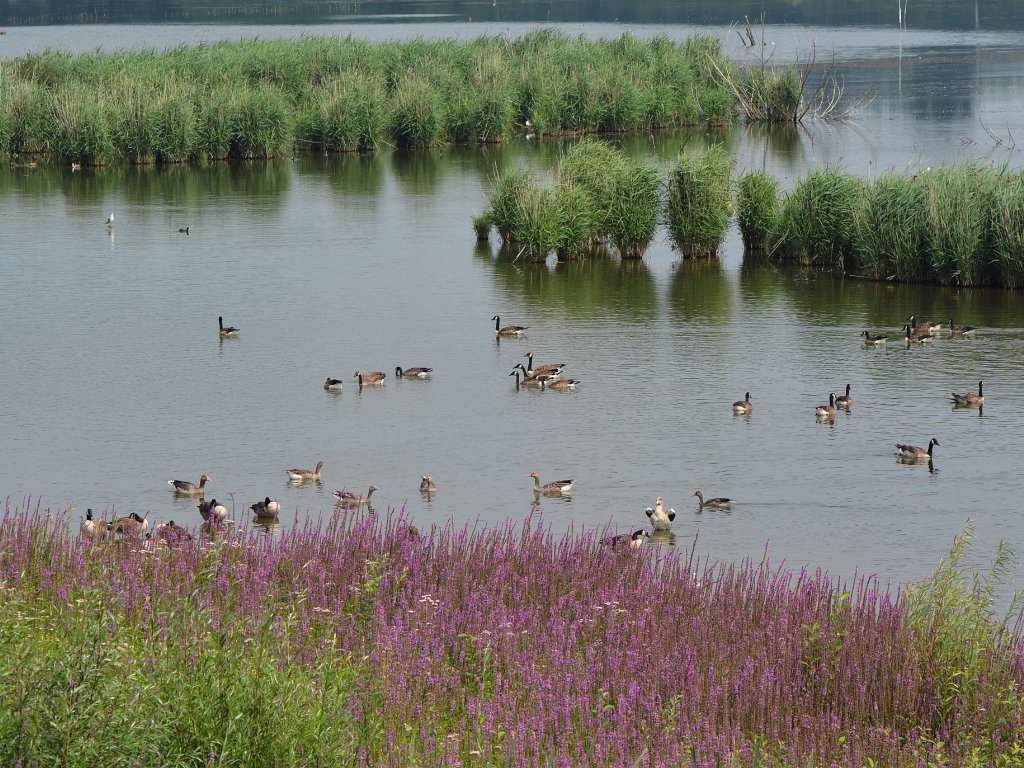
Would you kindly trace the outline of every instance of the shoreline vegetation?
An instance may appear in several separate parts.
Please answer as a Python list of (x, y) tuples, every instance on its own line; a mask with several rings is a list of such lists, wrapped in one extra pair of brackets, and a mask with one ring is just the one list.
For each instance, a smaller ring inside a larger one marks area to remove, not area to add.
[(417, 39), (384, 43), (347, 38), (303, 37), (297, 40), (220, 43), (162, 51), (73, 54), (50, 50), (0, 62), (0, 155), (85, 165), (205, 162), (230, 158), (274, 158), (297, 152), (373, 151), (381, 146), (430, 147), (452, 143), (502, 142), (512, 137), (574, 135), (657, 129), (685, 125), (723, 125), (735, 120), (735, 99), (720, 73), (734, 71), (715, 36), (694, 34), (681, 44), (662, 36), (644, 42), (626, 34), (616, 39), (591, 41), (546, 29), (517, 38), (482, 37), (469, 41)]
[(554, 536), (537, 516), (492, 527), (443, 525), (421, 533), (401, 514), (336, 513), (318, 523), (296, 524), (276, 540), (244, 529), (214, 540), (181, 537), (165, 546), (144, 539), (92, 543), (72, 535), (67, 517), (8, 505), (0, 522), (0, 694), (0, 762), (6, 765), (475, 765), (730, 766), (746, 768), (1021, 766), (1024, 762), (1024, 661), (1019, 602), (998, 616), (995, 597), (1014, 556), (1001, 545), (989, 574), (971, 577), (962, 561), (973, 534), (969, 525), (931, 577), (896, 594), (863, 576), (847, 587), (814, 570), (794, 572), (769, 562), (713, 563), (689, 552), (606, 548), (595, 531)]

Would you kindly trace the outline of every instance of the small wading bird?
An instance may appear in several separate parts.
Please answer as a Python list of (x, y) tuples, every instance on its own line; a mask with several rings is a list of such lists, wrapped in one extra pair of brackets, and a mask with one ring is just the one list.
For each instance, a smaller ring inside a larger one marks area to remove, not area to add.
[(622, 534), (606, 537), (602, 539), (601, 544), (614, 549), (637, 550), (641, 548), (643, 544), (643, 540), (650, 537), (650, 533), (644, 529), (640, 529), (628, 534)]
[(930, 461), (933, 457), (933, 446), (939, 446), (937, 439), (933, 438), (929, 441), (927, 450), (917, 446), (902, 444), (895, 444), (898, 450), (902, 459), (915, 461), (926, 459)]
[(865, 344), (874, 346), (886, 344), (887, 337), (883, 335), (877, 335), (871, 334), (868, 330), (864, 330), (861, 334), (865, 339)]
[(983, 387), (983, 382), (979, 381), (978, 393), (969, 392), (961, 393), (951, 393), (951, 400), (956, 406), (963, 407), (971, 407), (980, 406), (984, 404)]
[(700, 490), (694, 492), (693, 496), (697, 497), (701, 508), (711, 508), (724, 509), (730, 507), (731, 499), (726, 497), (719, 497), (707, 499), (705, 500)]
[(748, 391), (745, 395), (745, 400), (734, 402), (732, 407), (735, 414), (748, 414), (752, 412), (752, 404), (750, 401), (750, 392)]
[(531, 472), (526, 476), (534, 479), (534, 487), (533, 489), (536, 494), (545, 494), (550, 495), (570, 493), (574, 483), (573, 479), (553, 481), (542, 485), (540, 481), (539, 474), (535, 472)]
[(256, 519), (276, 519), (280, 511), (280, 503), (275, 500), (271, 500), (268, 496), (262, 501), (260, 501), (250, 506), (255, 515)]
[(371, 498), (374, 491), (379, 490), (379, 487), (370, 484), (366, 497), (362, 496), (354, 492), (348, 491), (336, 491), (333, 495), (338, 499), (339, 503), (348, 506), (360, 506), (362, 505), (371, 506)]
[(513, 337), (522, 336), (528, 327), (513, 325), (508, 325), (500, 328), (500, 319), (499, 315), (496, 315), (491, 318), (495, 323), (495, 327), (494, 331), (497, 336)]
[(290, 481), (297, 482), (302, 482), (314, 480), (320, 480), (321, 471), (324, 463), (321, 459), (317, 464), (315, 470), (301, 469), (288, 469), (284, 470), (288, 475)]
[(430, 476), (420, 476), (422, 477), (419, 489), (422, 492), (430, 493), (435, 492), (438, 488)]
[(655, 506), (652, 508), (647, 508), (645, 512), (655, 531), (669, 530), (676, 516), (675, 510), (671, 508), (666, 511), (663, 506), (663, 501), (662, 497), (657, 497)]
[(397, 378), (424, 379), (428, 378), (433, 369), (428, 367), (415, 367), (404, 369), (400, 367), (395, 367), (395, 374)]
[(343, 383), (342, 380), (332, 378), (328, 377), (325, 383), (323, 388), (328, 391), (342, 391), (343, 387)]
[(209, 475), (203, 474), (198, 484), (193, 483), (189, 481), (177, 480), (167, 480), (168, 484), (172, 486), (174, 493), (180, 495), (203, 495), (205, 492), (205, 484), (213, 479)]
[(218, 319), (219, 325), (219, 336), (222, 338), (234, 337), (238, 335), (240, 329), (232, 326), (224, 327), (222, 315)]

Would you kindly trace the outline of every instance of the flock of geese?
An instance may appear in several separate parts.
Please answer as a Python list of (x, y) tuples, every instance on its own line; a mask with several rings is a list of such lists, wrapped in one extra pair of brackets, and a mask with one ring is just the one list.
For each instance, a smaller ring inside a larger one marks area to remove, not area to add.
[[(533, 352), (526, 352), (527, 364), (518, 363), (508, 375), (515, 377), (516, 387), (574, 391), (579, 380), (562, 378), (566, 363), (533, 364)], [(98, 519), (89, 508), (79, 528), (84, 537), (95, 540), (118, 535), (131, 538), (148, 537), (149, 521), (136, 513), (106, 521)], [(205, 486), (213, 477), (203, 474), (197, 483), (184, 480), (167, 480), (176, 497), (198, 497), (198, 509), (206, 527), (232, 524), (227, 507), (215, 499), (205, 500)], [(928, 343), (939, 336), (943, 323), (917, 322), (914, 314), (903, 328), (907, 345)], [(853, 403), (850, 384), (846, 384), (845, 395), (830, 394), (828, 404), (815, 406), (816, 419), (833, 422), (840, 407), (848, 412)], [(654, 531), (668, 531), (677, 516), (674, 508), (665, 509), (661, 496), (644, 511)], [(565, 479), (542, 483), (538, 472), (529, 472), (536, 498), (542, 495), (564, 496), (571, 493), (575, 480)], [(925, 448), (908, 444), (895, 444), (901, 460), (907, 463), (931, 462), (938, 440), (933, 437)], [(639, 549), (651, 533), (642, 527), (629, 533), (606, 537), (601, 543), (616, 548)], [(248, 506), (258, 523), (275, 524), (281, 509), (280, 502), (267, 497)], [(372, 512), (372, 495), (379, 487), (371, 483), (365, 495), (350, 491), (334, 491), (339, 507), (365, 507)], [(979, 408), (984, 404), (983, 382), (979, 381), (978, 392), (951, 393), (951, 400), (957, 408)], [(319, 459), (314, 469), (284, 469), (290, 483), (320, 482), (324, 461)], [(165, 541), (191, 538), (189, 531), (172, 520), (155, 528), (156, 539)], [(501, 326), (499, 314), (492, 318), (496, 339), (523, 337), (528, 327), (516, 325)], [(354, 377), (360, 387), (382, 387), (387, 375), (381, 371), (356, 371)], [(705, 498), (699, 489), (693, 493), (700, 509), (730, 509), (732, 499), (725, 497)], [(395, 367), (395, 376), (400, 379), (429, 379), (433, 369), (428, 367)], [(749, 415), (754, 411), (749, 390), (743, 399), (732, 404), (735, 415)], [(221, 315), (218, 319), (218, 332), (221, 339), (236, 338), (240, 328), (225, 325)], [(864, 330), (861, 334), (869, 347), (886, 344), (887, 337)], [(951, 336), (965, 336), (975, 333), (975, 327), (956, 325), (950, 319), (948, 326)], [(419, 489), (429, 497), (438, 487), (431, 476), (422, 476)], [(343, 389), (343, 380), (327, 377), (323, 389), (337, 393)], [(112, 212), (106, 225), (112, 228), (114, 216)]]

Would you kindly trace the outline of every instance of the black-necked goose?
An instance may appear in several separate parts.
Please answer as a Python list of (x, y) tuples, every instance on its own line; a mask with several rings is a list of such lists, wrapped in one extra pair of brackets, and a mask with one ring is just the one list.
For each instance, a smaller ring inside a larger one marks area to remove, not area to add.
[(518, 370), (522, 372), (524, 381), (535, 380), (541, 382), (550, 382), (560, 379), (560, 371), (541, 372), (528, 370), (522, 363), (517, 363), (512, 370)]
[(192, 539), (191, 534), (183, 527), (171, 520), (167, 523), (158, 525), (155, 530), (157, 540), (164, 540), (173, 543), (179, 541), (187, 541)]
[(675, 509), (664, 510), (662, 497), (657, 497), (655, 506), (652, 508), (646, 508), (645, 513), (650, 520), (654, 530), (669, 530), (676, 516)]
[(817, 418), (828, 419), (834, 419), (837, 413), (836, 404), (836, 397), (835, 393), (830, 393), (829, 404), (816, 406), (815, 413)]
[(650, 533), (645, 529), (639, 529), (631, 533), (611, 536), (602, 539), (601, 544), (616, 549), (622, 549), (637, 550), (641, 548), (643, 544), (643, 540), (650, 537)]
[(527, 370), (528, 375), (533, 376), (545, 373), (561, 373), (565, 366), (565, 363), (556, 363), (533, 366), (533, 353), (529, 352), (523, 356), (528, 359)]
[(342, 391), (343, 387), (343, 381), (329, 377), (325, 380), (324, 389), (328, 391)]
[(541, 379), (542, 388), (557, 391), (574, 391), (579, 381), (574, 379), (557, 380)]
[(351, 491), (337, 491), (333, 494), (338, 500), (342, 504), (346, 506), (358, 506), (365, 505), (369, 507), (372, 505), (371, 499), (373, 492), (380, 489), (375, 485), (370, 485), (366, 496), (365, 497)]
[(571, 492), (574, 483), (573, 479), (553, 481), (542, 485), (540, 481), (539, 474), (535, 472), (531, 472), (526, 476), (534, 478), (534, 492), (546, 494), (563, 494)]
[(961, 393), (951, 393), (951, 399), (956, 406), (969, 407), (981, 406), (984, 402), (983, 389), (983, 382), (979, 381), (978, 393), (969, 392)]
[(324, 463), (322, 460), (317, 463), (315, 470), (301, 469), (288, 469), (284, 470), (289, 477), (289, 481), (300, 482), (315, 480), (320, 480), (321, 471)]
[(354, 378), (358, 380), (360, 388), (367, 386), (382, 386), (386, 377), (385, 373), (378, 371), (370, 371), (364, 372), (356, 371)]
[(902, 444), (895, 444), (902, 458), (917, 460), (926, 459), (931, 460), (933, 456), (933, 447), (940, 445), (936, 438), (932, 438), (929, 442), (927, 450), (917, 446)]
[(912, 315), (907, 319), (913, 329), (917, 333), (923, 333), (936, 334), (942, 329), (942, 323), (925, 322), (917, 323), (915, 315)]
[(260, 501), (250, 506), (255, 515), (256, 519), (275, 519), (279, 514), (281, 507), (279, 502), (266, 497), (263, 501)]
[(120, 534), (124, 536), (137, 537), (141, 536), (148, 528), (148, 521), (137, 514), (133, 512), (127, 516), (113, 520), (110, 524), (110, 530), (115, 534)]
[(202, 517), (204, 521), (218, 523), (222, 522), (227, 518), (228, 512), (226, 507), (215, 499), (212, 499), (208, 502), (201, 502), (198, 506)]
[(232, 326), (225, 327), (223, 323), (223, 316), (218, 316), (219, 330), (219, 336), (222, 338), (234, 337), (238, 335), (240, 329)]
[(421, 483), (419, 489), (420, 491), (429, 493), (436, 492), (437, 488), (436, 485), (430, 476), (422, 476)]
[(735, 414), (748, 414), (752, 412), (752, 404), (750, 401), (750, 392), (748, 391), (745, 395), (745, 400), (734, 402), (732, 407)]
[(172, 486), (174, 493), (180, 495), (203, 495), (205, 492), (205, 484), (213, 478), (203, 473), (198, 484), (189, 481), (177, 480), (167, 480), (168, 484)]
[(864, 330), (861, 334), (865, 339), (865, 344), (875, 346), (885, 344), (887, 337), (884, 335), (879, 335), (871, 334), (868, 330)]
[(923, 344), (931, 341), (932, 337), (930, 333), (926, 331), (923, 332), (914, 330), (910, 325), (907, 325), (902, 328), (906, 331), (906, 340), (907, 344)]
[(80, 533), (87, 538), (95, 540), (102, 540), (106, 537), (110, 527), (107, 522), (94, 517), (92, 509), (90, 507), (87, 511), (85, 520), (83, 520), (80, 526)]
[(835, 404), (839, 407), (849, 409), (853, 402), (853, 399), (851, 395), (851, 384), (846, 384), (846, 394), (836, 397)]
[(697, 497), (701, 508), (708, 507), (722, 509), (730, 507), (731, 503), (731, 499), (727, 497), (718, 497), (707, 499), (705, 500), (701, 491), (698, 490), (694, 492), (693, 496)]
[(951, 333), (954, 336), (960, 336), (973, 334), (977, 330), (975, 327), (962, 325), (955, 325), (952, 318), (948, 322)]
[(543, 380), (535, 378), (527, 378), (520, 380), (519, 370), (513, 370), (508, 376), (515, 376), (516, 382), (516, 387), (518, 390), (520, 386), (534, 388), (543, 388), (544, 384)]
[(179, 233), (183, 233), (187, 235), (190, 235), (190, 228), (191, 227), (187, 226), (186, 227), (177, 229)]
[(504, 336), (509, 337), (522, 336), (528, 327), (513, 325), (508, 325), (500, 328), (500, 319), (499, 315), (496, 315), (491, 318), (495, 323), (495, 327), (494, 331), (497, 336)]
[(395, 367), (395, 374), (397, 378), (424, 379), (428, 378), (433, 369), (428, 367), (415, 367), (404, 369), (400, 367)]

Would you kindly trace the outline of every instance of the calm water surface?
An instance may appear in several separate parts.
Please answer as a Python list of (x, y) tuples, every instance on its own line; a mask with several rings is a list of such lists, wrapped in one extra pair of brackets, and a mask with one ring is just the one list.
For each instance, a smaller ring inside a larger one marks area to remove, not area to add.
[[(1024, 444), (1024, 295), (998, 291), (896, 286), (788, 270), (744, 257), (737, 232), (731, 230), (719, 263), (679, 262), (661, 233), (644, 261), (534, 265), (502, 257), (496, 244), (476, 246), (468, 220), (484, 206), (494, 170), (520, 164), (548, 170), (560, 145), (518, 142), (505, 147), (193, 168), (96, 170), (77, 174), (50, 168), (0, 170), (0, 297), (6, 310), (0, 330), (0, 459), (4, 494), (15, 504), (31, 494), (50, 507), (148, 513), (152, 521), (199, 522), (194, 500), (175, 500), (165, 481), (214, 476), (206, 496), (242, 506), (268, 495), (283, 502), (282, 524), (330, 512), (334, 489), (378, 487), (376, 510), (404, 506), (420, 528), (449, 520), (487, 523), (526, 515), (535, 501), (526, 472), (577, 480), (571, 499), (541, 499), (540, 509), (556, 531), (612, 523), (623, 530), (644, 524), (643, 510), (660, 494), (677, 510), (676, 541), (713, 558), (771, 557), (847, 575), (858, 569), (898, 583), (927, 574), (968, 519), (976, 520), (985, 555), (1004, 537), (1024, 551), (1020, 457)], [(980, 125), (1020, 134), (1022, 69), (1009, 35), (921, 33), (920, 45), (887, 31), (835, 30), (848, 87), (873, 84), (879, 95), (855, 122), (781, 134), (749, 129), (622, 139), (629, 152), (668, 164), (686, 142), (725, 141), (743, 169), (764, 167), (790, 183), (813, 166), (832, 162), (858, 173), (972, 159), (1021, 166), (1019, 149), (995, 144)], [(857, 335), (866, 328), (896, 336), (908, 314), (983, 327), (976, 338), (939, 340), (925, 349), (865, 349)], [(507, 373), (529, 350), (539, 363), (565, 361), (568, 375), (582, 381), (576, 393), (516, 391)], [(856, 404), (831, 425), (815, 423), (813, 407), (850, 382)], [(893, 443), (925, 444), (939, 438), (933, 469), (897, 463)], [(953, 411), (948, 392), (972, 390), (984, 378), (988, 404), (983, 411)], [(283, 468), (311, 466), (325, 460), (323, 485), (289, 486)], [(698, 512), (691, 494), (695, 489), (736, 499), (732, 512)], [(490, 316), (530, 327), (526, 339), (495, 342)], [(357, 369), (388, 371), (385, 387), (360, 391), (351, 377)], [(395, 365), (434, 367), (430, 381), (395, 381)], [(734, 417), (729, 406), (749, 389), (755, 408), (751, 418)], [(216, 333), (216, 316), (242, 328), (240, 338), (220, 342)], [(420, 474), (432, 474), (440, 489), (429, 501), (417, 491)], [(164, 44), (138, 29), (122, 45)], [(326, 376), (346, 379), (340, 395), (321, 389)], [(797, 40), (806, 30), (777, 28), (774, 37)], [(118, 215), (112, 235), (102, 225), (111, 209)]]

